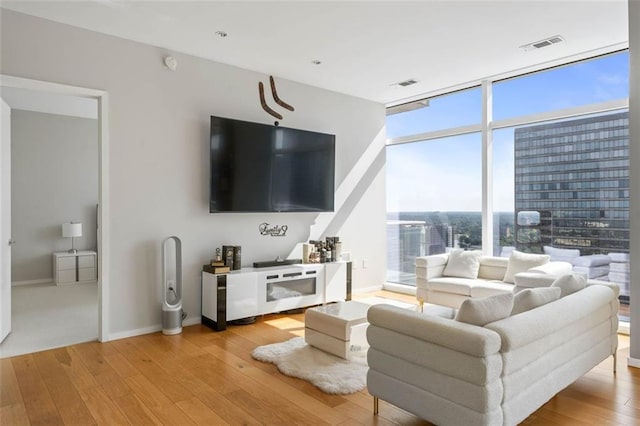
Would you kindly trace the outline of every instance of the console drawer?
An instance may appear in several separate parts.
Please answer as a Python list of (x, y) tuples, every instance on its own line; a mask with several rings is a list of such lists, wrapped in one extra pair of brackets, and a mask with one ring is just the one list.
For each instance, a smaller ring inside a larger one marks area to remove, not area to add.
[(96, 259), (96, 255), (81, 255), (83, 256), (78, 256), (78, 267), (81, 268), (95, 268)]
[(83, 269), (78, 269), (78, 281), (93, 281), (97, 280), (96, 268), (81, 268)]
[(73, 269), (75, 272), (76, 264), (76, 256), (69, 256), (67, 257), (59, 257), (57, 260), (57, 268), (59, 271), (62, 270), (66, 270)]

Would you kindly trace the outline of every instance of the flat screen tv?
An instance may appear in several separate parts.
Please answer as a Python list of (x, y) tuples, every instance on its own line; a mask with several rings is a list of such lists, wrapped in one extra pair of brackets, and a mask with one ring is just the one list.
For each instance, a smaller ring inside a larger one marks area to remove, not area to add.
[(211, 116), (210, 139), (210, 212), (331, 212), (334, 208), (335, 135)]

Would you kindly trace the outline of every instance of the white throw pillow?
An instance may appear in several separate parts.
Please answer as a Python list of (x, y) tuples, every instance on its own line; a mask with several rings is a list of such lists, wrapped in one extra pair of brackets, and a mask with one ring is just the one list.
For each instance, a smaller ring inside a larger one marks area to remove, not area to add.
[(514, 297), (513, 293), (503, 293), (483, 298), (470, 298), (465, 300), (460, 307), (454, 320), (480, 326), (508, 317), (513, 309)]
[(514, 283), (514, 277), (517, 273), (526, 271), (531, 268), (543, 265), (549, 262), (550, 256), (548, 255), (525, 253), (514, 250), (510, 255), (504, 279), (502, 280), (506, 283)]
[(477, 278), (480, 265), (480, 257), (483, 253), (480, 251), (466, 251), (462, 249), (454, 249), (449, 254), (448, 260), (443, 272), (443, 276), (475, 279)]
[(561, 289), (558, 287), (543, 287), (539, 288), (526, 289), (519, 292), (514, 296), (514, 301), (511, 315), (515, 315), (538, 307), (559, 299), (561, 294)]
[(564, 297), (577, 291), (584, 289), (586, 286), (586, 279), (585, 275), (577, 273), (571, 273), (558, 277), (551, 285), (551, 287), (559, 287), (561, 290), (561, 296), (559, 297)]

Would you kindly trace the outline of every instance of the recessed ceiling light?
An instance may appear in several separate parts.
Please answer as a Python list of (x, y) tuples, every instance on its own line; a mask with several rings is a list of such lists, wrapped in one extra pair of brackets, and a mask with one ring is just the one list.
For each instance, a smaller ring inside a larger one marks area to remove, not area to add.
[(217, 31), (216, 30), (215, 35), (221, 38), (224, 38), (228, 36), (227, 32), (223, 31)]
[(312, 60), (312, 62), (311, 60), (312, 64), (316, 65), (320, 65), (322, 63), (321, 61), (316, 59), (317, 60)]

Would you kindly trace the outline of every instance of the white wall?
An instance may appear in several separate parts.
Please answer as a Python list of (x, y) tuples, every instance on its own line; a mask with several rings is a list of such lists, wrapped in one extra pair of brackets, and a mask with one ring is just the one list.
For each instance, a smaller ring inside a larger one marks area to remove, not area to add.
[(83, 236), (74, 239), (75, 249), (96, 249), (96, 206), (98, 202), (98, 135), (97, 120), (12, 109), (12, 235), (16, 243), (12, 249), (12, 282), (20, 282), (53, 279), (52, 252), (65, 251), (71, 248), (71, 239), (61, 237), (61, 224), (70, 221), (81, 222), (83, 226)]
[[(345, 251), (351, 251), (354, 258), (368, 260), (369, 269), (355, 269), (354, 288), (382, 287), (385, 277), (385, 221), (384, 134), (385, 112), (383, 105), (275, 78), (280, 97), (295, 107), (295, 113), (285, 112), (284, 126), (336, 134), (336, 185), (340, 188), (342, 208), (331, 220), (312, 214), (208, 214), (208, 149), (209, 115), (217, 115), (266, 123), (274, 121), (260, 108), (258, 100), (258, 81), (268, 81), (269, 76), (176, 53), (171, 53), (178, 61), (178, 71), (172, 72), (163, 67), (164, 50), (3, 10), (1, 18), (1, 73), (107, 91), (109, 95), (110, 245), (110, 324), (106, 334), (120, 335), (160, 324), (161, 241), (171, 235), (179, 236), (183, 243), (184, 308), (192, 318), (200, 315), (200, 267), (213, 256), (215, 248), (224, 244), (242, 244), (244, 264), (289, 255), (298, 242), (308, 240), (314, 220), (321, 219), (330, 227), (329, 235), (340, 235)], [(258, 225), (265, 222), (289, 225), (288, 236), (281, 238), (259, 236)], [(363, 154), (371, 164), (358, 163)]]
[(630, 364), (640, 368), (640, 262), (637, 261), (640, 257), (640, 24), (640, 1), (628, 1), (629, 10), (630, 88), (629, 122), (630, 138), (630, 221), (631, 235), (630, 240), (631, 272), (630, 286), (631, 292), (630, 297), (631, 301), (630, 324), (631, 333), (630, 354)]
[(0, 343), (4, 340), (11, 330), (11, 265), (10, 261), (11, 255), (11, 247), (8, 243), (11, 237), (10, 232), (10, 226), (11, 220), (10, 213), (11, 183), (10, 185), (11, 171), (11, 166), (10, 162), (11, 152), (11, 110), (8, 104), (2, 99), (0, 99), (0, 243), (0, 287)]

